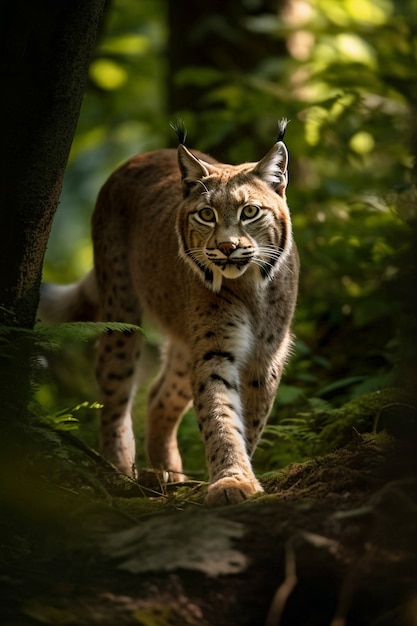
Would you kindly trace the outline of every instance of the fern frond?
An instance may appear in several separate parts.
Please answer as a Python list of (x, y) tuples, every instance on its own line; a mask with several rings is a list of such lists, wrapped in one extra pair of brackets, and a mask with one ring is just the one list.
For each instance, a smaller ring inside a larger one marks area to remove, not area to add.
[(110, 331), (115, 331), (123, 333), (127, 335), (132, 333), (139, 332), (143, 334), (143, 330), (138, 326), (132, 324), (117, 322), (68, 322), (58, 324), (51, 326), (47, 326), (40, 323), (35, 326), (34, 333), (37, 341), (40, 345), (52, 347), (62, 341), (70, 339), (74, 340), (77, 339), (84, 341), (95, 339), (102, 333)]

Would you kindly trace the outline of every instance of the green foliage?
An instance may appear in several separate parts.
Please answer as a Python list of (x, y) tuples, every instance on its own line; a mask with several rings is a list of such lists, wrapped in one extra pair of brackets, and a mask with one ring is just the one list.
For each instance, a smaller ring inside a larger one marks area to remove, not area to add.
[[(71, 411), (64, 409), (49, 411), (46, 403), (40, 403), (39, 399), (45, 398), (41, 391), (50, 386), (50, 378), (45, 358), (61, 350), (65, 342), (87, 342), (97, 338), (101, 333), (109, 330), (124, 332), (141, 332), (140, 328), (132, 324), (114, 323), (71, 323), (59, 324), (50, 327), (39, 324), (32, 330), (0, 326), (0, 363), (2, 367), (2, 377), (0, 377), (0, 391), (3, 419), (19, 428), (38, 431), (40, 424), (48, 425), (60, 430), (75, 430), (78, 426), (78, 420), (72, 415), (84, 409), (89, 411), (99, 408), (98, 402), (85, 401), (76, 405)], [(56, 442), (54, 435), (40, 426), (42, 437), (50, 437)]]
[(275, 441), (265, 438), (269, 435), (279, 439), (288, 444), (292, 449), (292, 453), (301, 458), (315, 456), (319, 451), (319, 435), (314, 429), (315, 425), (311, 415), (304, 415), (300, 414), (298, 417), (286, 418), (280, 420), (279, 424), (273, 424), (267, 425), (264, 431), (264, 438), (259, 445), (261, 445), (273, 447)]
[[(70, 322), (66, 323), (60, 323), (53, 326), (47, 326), (40, 323), (35, 327), (34, 336), (39, 347), (45, 349), (50, 350), (54, 348), (59, 349), (63, 341), (72, 340), (90, 341), (98, 338), (101, 333), (108, 331), (116, 331), (124, 333), (142, 332), (141, 328), (133, 324), (117, 322)], [(32, 335), (32, 331), (27, 331), (28, 335)]]
[(89, 221), (98, 191), (111, 171), (123, 161), (134, 154), (166, 145), (170, 132), (164, 108), (166, 61), (163, 55), (167, 39), (166, 2), (159, 0), (140, 2), (133, 0), (114, 0), (108, 12), (106, 27), (90, 67), (89, 83), (71, 152), (61, 197), (61, 205), (56, 214), (49, 243), (44, 270), (46, 279), (57, 282), (69, 282), (76, 279), (91, 267), (92, 257), (89, 228)]
[[(301, 263), (300, 293), (294, 331), (298, 340), (274, 409), (262, 456), (265, 466), (312, 454), (320, 448), (312, 402), (327, 402), (334, 409), (366, 393), (375, 392), (409, 375), (399, 361), (400, 330), (413, 317), (404, 306), (406, 278), (411, 275), (410, 228), (417, 218), (417, 196), (413, 175), (414, 151), (412, 144), (416, 74), (413, 4), (390, 0), (292, 2), (286, 11), (272, 12), (268, 3), (240, 3), (239, 20), (230, 22), (227, 11), (213, 15), (209, 4), (200, 10), (201, 19), (194, 35), (202, 52), (210, 49), (211, 24), (233, 45), (233, 61), (218, 53), (216, 62), (201, 61), (197, 49), (183, 66), (168, 72), (167, 50), (169, 30), (167, 0), (139, 3), (134, 0), (114, 0), (103, 37), (91, 68), (89, 86), (71, 156), (60, 207), (53, 231), (45, 266), (45, 278), (63, 283), (77, 278), (90, 267), (92, 260), (88, 222), (98, 189), (113, 168), (133, 153), (168, 145), (173, 138), (168, 124), (177, 111), (170, 111), (166, 101), (169, 90), (193, 88), (197, 97), (184, 102), (179, 112), (188, 128), (188, 144), (231, 162), (260, 159), (276, 138), (276, 121), (284, 115), (291, 120), (285, 137), (291, 156), (288, 196)], [(197, 435), (187, 417), (182, 433), (186, 464), (194, 469), (204, 466), (199, 446), (187, 456)], [(73, 390), (64, 397), (66, 407), (77, 403), (80, 399)], [(47, 402), (50, 412), (59, 394), (56, 389)], [(184, 32), (171, 40), (187, 46)], [(272, 434), (285, 441), (285, 446), (270, 443)], [(141, 395), (137, 411), (144, 413), (144, 399)], [(409, 343), (409, 359), (415, 358), (415, 351)], [(84, 389), (80, 398), (93, 402)]]
[(335, 407), (330, 402), (318, 397), (305, 398), (302, 404), (299, 399), (297, 405), (291, 404), (291, 411), (296, 414), (288, 417), (277, 417), (277, 413), (273, 412), (270, 423), (265, 429), (255, 456), (255, 464), (260, 472), (267, 471), (271, 468), (280, 468), (296, 460), (306, 460), (322, 456), (344, 446), (367, 433), (376, 433), (383, 430), (402, 439), (408, 439), (416, 436), (416, 419), (417, 409), (413, 395), (400, 388), (386, 388), (381, 390), (362, 394), (343, 405)]
[(95, 410), (100, 409), (102, 405), (97, 402), (91, 402), (86, 401), (70, 409), (65, 409), (50, 415), (42, 416), (42, 421), (58, 430), (69, 431), (77, 431), (79, 428), (80, 421), (73, 415), (83, 409), (91, 409)]

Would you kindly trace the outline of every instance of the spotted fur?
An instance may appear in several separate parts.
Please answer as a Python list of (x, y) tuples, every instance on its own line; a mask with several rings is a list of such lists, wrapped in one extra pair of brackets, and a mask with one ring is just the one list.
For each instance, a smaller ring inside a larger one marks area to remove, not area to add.
[[(261, 490), (250, 461), (269, 414), (291, 345), (290, 329), (297, 293), (298, 261), (285, 194), (287, 179), (287, 149), (280, 140), (260, 162), (230, 166), (180, 145), (177, 152), (166, 149), (134, 157), (113, 173), (100, 191), (93, 219), (95, 268), (80, 285), (50, 294), (40, 306), (45, 318), (65, 319), (65, 311), (96, 309), (96, 319), (140, 324), (144, 313), (160, 327), (166, 338), (163, 367), (149, 394), (147, 422), (147, 453), (152, 464), (164, 471), (167, 480), (182, 480), (183, 470), (176, 436), (181, 417), (193, 402), (204, 444), (210, 479), (207, 500), (209, 504), (238, 502)], [(102, 405), (101, 438), (104, 455), (122, 471), (135, 477), (135, 450), (131, 413), (135, 389), (135, 371), (141, 345), (140, 334), (107, 332), (100, 338), (96, 371)]]

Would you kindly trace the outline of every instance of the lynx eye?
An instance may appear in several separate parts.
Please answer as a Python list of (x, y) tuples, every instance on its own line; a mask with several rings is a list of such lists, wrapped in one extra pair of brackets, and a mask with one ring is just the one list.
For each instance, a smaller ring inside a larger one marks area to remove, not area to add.
[(259, 214), (260, 210), (258, 206), (254, 205), (248, 205), (244, 207), (243, 208), (241, 212), (241, 219), (252, 219), (256, 217)]
[(207, 223), (216, 221), (216, 216), (214, 212), (211, 208), (207, 207), (204, 208), (197, 212), (197, 214), (201, 221)]

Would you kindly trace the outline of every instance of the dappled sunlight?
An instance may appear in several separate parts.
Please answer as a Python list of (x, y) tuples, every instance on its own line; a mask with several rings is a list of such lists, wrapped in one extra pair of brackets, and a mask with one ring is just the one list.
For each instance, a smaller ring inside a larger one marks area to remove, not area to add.
[(109, 90), (115, 90), (120, 88), (128, 81), (128, 75), (125, 69), (111, 59), (98, 59), (93, 61), (90, 67), (90, 75), (91, 77), (99, 88)]
[(350, 138), (349, 143), (350, 148), (357, 153), (362, 155), (366, 154), (370, 152), (374, 149), (375, 145), (375, 141), (373, 137), (369, 132), (363, 131), (359, 131)]
[(138, 55), (144, 54), (150, 51), (151, 47), (151, 43), (149, 37), (138, 33), (124, 33), (113, 36), (108, 36), (103, 42), (101, 47), (104, 53), (120, 55), (132, 55), (136, 57)]

